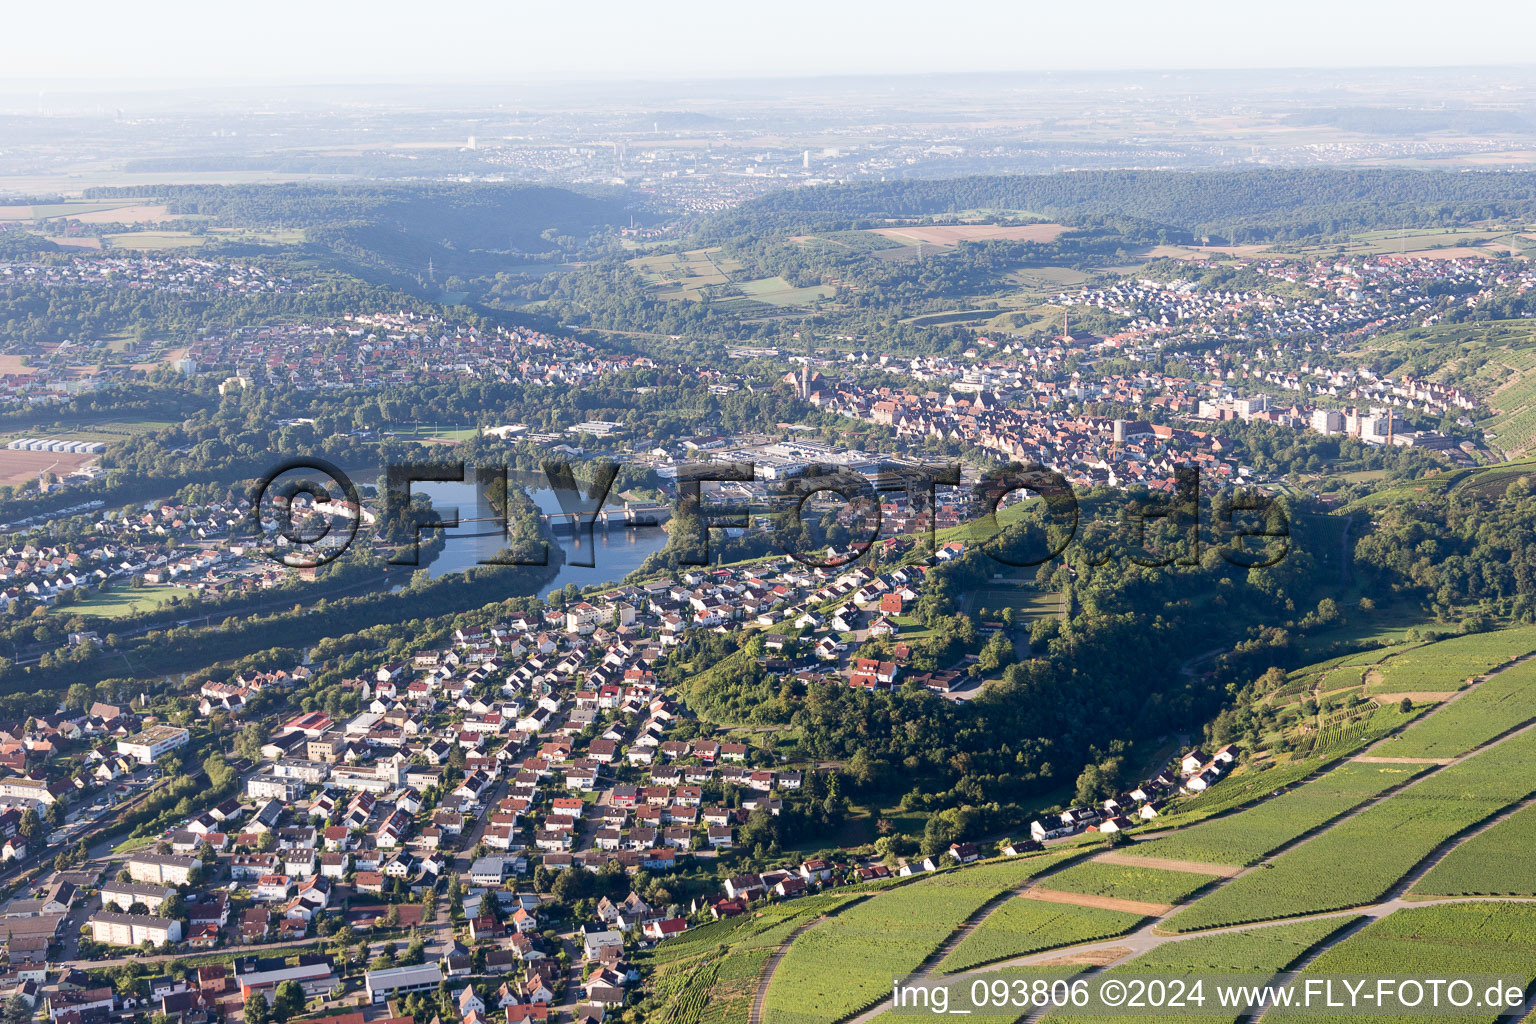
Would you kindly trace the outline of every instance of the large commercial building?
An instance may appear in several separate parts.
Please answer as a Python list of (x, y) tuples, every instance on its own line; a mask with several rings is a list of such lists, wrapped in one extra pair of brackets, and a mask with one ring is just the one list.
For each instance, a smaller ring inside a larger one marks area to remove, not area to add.
[(365, 987), (371, 1002), (379, 1003), (398, 996), (418, 992), (436, 991), (443, 977), (437, 962), (420, 965), (399, 967), (375, 971), (370, 970), (365, 973)]
[(117, 740), (117, 752), (146, 765), (152, 764), (161, 756), (188, 743), (190, 736), (188, 730), (170, 726), (158, 725), (147, 728), (136, 735)]

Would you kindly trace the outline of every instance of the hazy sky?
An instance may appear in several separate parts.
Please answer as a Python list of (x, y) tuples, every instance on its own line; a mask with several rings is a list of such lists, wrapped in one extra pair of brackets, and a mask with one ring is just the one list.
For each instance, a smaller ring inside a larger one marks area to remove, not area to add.
[(1298, 0), (1262, 4), (1247, 0), (1095, 0), (1045, 4), (1027, 0), (709, 0), (673, 0), (656, 4), (619, 0), (565, 0), (555, 3), (394, 0), (265, 0), (247, 5), (170, 0), (52, 3), (11, 0), (5, 12), (5, 52), (0, 79), (61, 83), (86, 80), (339, 82), (353, 80), (556, 78), (566, 80), (912, 72), (1531, 64), (1530, 41), (1536, 33), (1536, 4), (1528, 0)]

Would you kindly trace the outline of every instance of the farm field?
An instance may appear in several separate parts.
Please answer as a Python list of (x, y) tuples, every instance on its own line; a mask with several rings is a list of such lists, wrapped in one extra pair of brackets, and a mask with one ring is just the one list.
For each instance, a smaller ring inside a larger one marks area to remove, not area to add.
[(1254, 807), (1180, 830), (1168, 836), (1140, 842), (1133, 848), (1136, 855), (1244, 866), (1258, 861), (1271, 851), (1363, 803), (1391, 787), (1404, 783), (1423, 769), (1418, 766), (1346, 763), (1317, 779)]
[(1155, 246), (1145, 254), (1151, 259), (1166, 258), (1205, 260), (1215, 257), (1242, 257), (1256, 255), (1269, 250), (1269, 246), (1260, 244), (1195, 246), (1191, 245), (1164, 244)]
[[(1251, 929), (1238, 933), (1221, 934), (1167, 942), (1105, 973), (1109, 977), (1117, 974), (1156, 975), (1242, 973), (1272, 973), (1282, 971), (1330, 936), (1354, 922), (1358, 918), (1330, 918)], [(1088, 1016), (1054, 1013), (1041, 1017), (1042, 1024), (1130, 1024), (1135, 1020), (1160, 1024), (1184, 1024), (1191, 1019), (1187, 1014)], [(1215, 1022), (1236, 1020), (1238, 1015), (1234, 1012), (1231, 1016), (1201, 1014), (1198, 1019)]]
[[(1364, 974), (1451, 978), (1459, 974), (1486, 973), (1518, 977), (1526, 987), (1536, 975), (1536, 907), (1515, 903), (1483, 902), (1403, 909), (1382, 918), (1324, 952), (1302, 972), (1302, 978), (1330, 974)], [(1372, 1013), (1370, 1020), (1404, 1022), (1443, 1019), (1426, 1016), (1391, 1016)], [(1288, 1013), (1283, 1019), (1318, 1023), (1339, 1018)], [(1499, 1015), (1491, 1011), (1480, 1015), (1457, 1014), (1456, 1021), (1494, 1021)]]
[(1492, 676), (1421, 722), (1417, 722), (1378, 750), (1384, 756), (1437, 758), (1453, 757), (1464, 753), (1519, 725), (1536, 717), (1536, 661), (1527, 661), (1512, 666)]
[(1520, 734), (1477, 756), (1447, 767), (1279, 856), (1269, 865), (1238, 878), (1179, 911), (1163, 923), (1167, 929), (1179, 932), (1360, 906), (1381, 898), (1409, 871), (1444, 842), (1536, 790), (1536, 732)]
[(70, 217), (83, 223), (120, 223), (124, 224), (153, 223), (174, 219), (176, 215), (170, 214), (166, 205), (158, 204), (139, 203), (125, 206), (114, 206), (110, 208), (81, 213), (70, 213)]
[(740, 282), (736, 285), (748, 298), (775, 306), (796, 306), (834, 297), (836, 293), (836, 287), (825, 285), (802, 287), (794, 287), (781, 277), (772, 277)]
[(45, 472), (50, 472), (59, 477), (63, 477), (97, 460), (99, 455), (84, 453), (47, 452), (0, 449), (0, 484), (19, 487), (36, 480)]
[(111, 248), (143, 250), (157, 250), (200, 247), (208, 240), (206, 235), (169, 231), (159, 232), (150, 231), (109, 234), (103, 237)]
[(1022, 268), (1009, 274), (1009, 279), (1034, 292), (1058, 292), (1064, 288), (1078, 286), (1090, 279), (1091, 275), (1075, 268), (1047, 266)]
[(1470, 677), (1486, 673), (1500, 665), (1536, 650), (1536, 625), (1451, 638), (1398, 654), (1382, 662), (1367, 678), (1369, 693), (1419, 692), (1455, 690), (1461, 688)]
[(1119, 935), (1132, 929), (1144, 919), (1141, 915), (1111, 910), (1068, 905), (1018, 898), (1003, 903), (937, 965), (938, 971), (954, 973), (981, 965), (1045, 950)]
[(1058, 223), (1005, 226), (993, 224), (976, 224), (908, 226), (871, 229), (872, 233), (908, 244), (922, 243), (926, 245), (951, 246), (961, 242), (999, 240), (1041, 242), (1051, 242), (1070, 229)]
[(84, 220), (85, 216), (113, 210), (127, 210), (143, 203), (139, 198), (114, 201), (79, 201), (38, 205), (0, 205), (0, 220), (6, 221), (23, 220), (40, 220), (58, 217), (77, 217)]
[(683, 299), (698, 301), (704, 297), (703, 289), (712, 286), (723, 286), (730, 283), (732, 275), (741, 269), (737, 261), (721, 256), (718, 248), (692, 250), (680, 253), (638, 257), (629, 261), (629, 266), (633, 268), (652, 286), (657, 289), (657, 296), (664, 299)]
[(1210, 882), (1216, 876), (1146, 867), (1093, 861), (1089, 860), (1077, 863), (1042, 880), (1038, 887), (1052, 890), (1163, 904), (1176, 904)]
[[(889, 991), (892, 978), (914, 971), (957, 928), (989, 900), (1077, 854), (1047, 854), (956, 869), (908, 884), (871, 898), (807, 930), (795, 939), (777, 968), (766, 996), (764, 1024), (828, 1024), (865, 1009)], [(848, 956), (848, 950), (859, 950), (859, 956)]]
[[(781, 307), (799, 306), (834, 297), (837, 289), (832, 286), (795, 287), (781, 277), (737, 280), (742, 268), (738, 261), (722, 255), (720, 248), (705, 248), (676, 253), (635, 257), (628, 262), (654, 291), (657, 297), (666, 300), (701, 301), (712, 295), (722, 307), (737, 306), (749, 307), (753, 303)], [(728, 298), (738, 290), (744, 297)]]
[(1452, 850), (1412, 887), (1412, 892), (1425, 895), (1507, 895), (1536, 896), (1536, 858), (1532, 858), (1531, 851), (1536, 840), (1536, 804), (1518, 811)]
[(174, 422), (168, 420), (109, 421), (66, 428), (34, 428), (28, 431), (12, 431), (0, 434), (0, 444), (18, 438), (27, 437), (74, 441), (96, 441), (111, 444), (132, 436), (175, 426)]

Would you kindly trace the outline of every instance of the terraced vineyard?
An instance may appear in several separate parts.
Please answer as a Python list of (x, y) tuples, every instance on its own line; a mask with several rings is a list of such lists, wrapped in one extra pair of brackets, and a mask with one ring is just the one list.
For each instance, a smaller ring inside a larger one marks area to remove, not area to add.
[(1322, 661), (1290, 672), (1285, 685), (1275, 692), (1275, 697), (1286, 697), (1307, 693), (1317, 688), (1324, 693), (1362, 684), (1366, 670), (1387, 658), (1404, 653), (1419, 644), (1408, 644), (1359, 652)]
[(1309, 752), (1316, 756), (1341, 756), (1381, 738), (1408, 722), (1425, 709), (1421, 707), (1405, 715), (1396, 704), (1384, 707), (1368, 701), (1352, 710), (1333, 715), (1313, 737)]
[(1531, 730), (1458, 764), (1452, 765), (1279, 856), (1272, 864), (1243, 875), (1171, 916), (1164, 924), (1170, 930), (1185, 931), (1359, 906), (1380, 898), (1412, 868), (1448, 839), (1536, 790), (1536, 730)]
[[(1377, 921), (1324, 952), (1304, 970), (1302, 977), (1331, 974), (1369, 974), (1443, 978), (1472, 973), (1500, 974), (1521, 978), (1527, 987), (1536, 975), (1536, 906), (1512, 903), (1465, 903), (1399, 910)], [(1371, 1015), (1371, 1021), (1417, 1022), (1448, 1017)], [(1340, 1018), (1287, 1014), (1281, 1019), (1320, 1024)], [(1481, 1015), (1457, 1015), (1453, 1019), (1459, 1022), (1494, 1021), (1499, 1014), (1492, 1012)]]
[(1347, 763), (1300, 787), (1251, 808), (1138, 844), (1135, 848), (1136, 855), (1244, 866), (1254, 863), (1273, 850), (1365, 802), (1384, 791), (1409, 780), (1423, 769), (1407, 765)]
[(1005, 903), (991, 914), (938, 964), (938, 969), (948, 974), (977, 966), (1044, 950), (1119, 935), (1132, 929), (1145, 918), (1136, 914), (1019, 898)]
[(929, 877), (871, 898), (799, 934), (776, 970), (765, 1001), (765, 1024), (829, 1024), (872, 1005), (889, 992), (892, 978), (912, 972), (957, 928), (988, 901), (1081, 852), (1076, 850), (969, 866)]
[[(745, 1024), (763, 966), (776, 950), (770, 947), (745, 950), (729, 954), (717, 964), (713, 982), (705, 995), (703, 1009), (698, 1018), (699, 1024)], [(680, 1016), (675, 1019), (681, 1024), (686, 1019)]]
[(1394, 756), (1436, 758), (1457, 756), (1519, 725), (1536, 717), (1536, 659), (1514, 665), (1489, 678), (1425, 720), (1411, 726), (1380, 750), (1381, 754)]
[(1307, 758), (1265, 767), (1243, 767), (1211, 789), (1197, 796), (1182, 798), (1167, 806), (1161, 818), (1153, 822), (1152, 828), (1163, 828), (1188, 825), (1245, 805), (1260, 801), (1278, 791), (1293, 785), (1326, 768), (1333, 759)]
[(1491, 398), (1491, 405), (1499, 412), (1486, 426), (1503, 452), (1516, 454), (1529, 451), (1536, 436), (1536, 375), (1525, 369), (1500, 388)]
[(1414, 893), (1440, 895), (1503, 895), (1536, 896), (1536, 860), (1531, 854), (1536, 838), (1536, 804), (1518, 811), (1452, 850), (1412, 887)]
[[(1223, 973), (1272, 973), (1282, 971), (1300, 959), (1316, 945), (1359, 919), (1351, 917), (1297, 922), (1165, 943), (1107, 972), (1106, 977), (1118, 974), (1161, 975)], [(1040, 1024), (1132, 1024), (1137, 1021), (1152, 1024), (1186, 1024), (1191, 1018), (1186, 1014), (1120, 1016), (1096, 1015), (1089, 1017), (1057, 1013), (1044, 1016)], [(1215, 1023), (1236, 1021), (1238, 1014), (1228, 1016), (1202, 1014), (1196, 1019)]]
[(638, 960), (648, 971), (644, 1005), (648, 1018), (673, 1024), (745, 1024), (762, 967), (792, 931), (823, 914), (833, 913), (868, 896), (869, 892), (851, 889), (764, 907), (758, 914), (720, 920), (698, 927), (641, 955)]
[(1039, 883), (1039, 887), (1052, 890), (1163, 904), (1176, 904), (1210, 882), (1216, 876), (1113, 863), (1082, 861), (1050, 876)]
[(773, 946), (742, 950), (690, 964), (686, 969), (661, 970), (652, 980), (652, 990), (664, 997), (663, 1009), (655, 1018), (670, 1024), (743, 1024), (747, 1018), (759, 974), (774, 950)]
[(1383, 661), (1376, 670), (1380, 677), (1372, 680), (1367, 688), (1372, 693), (1442, 691), (1459, 689), (1470, 677), (1486, 673), (1503, 664), (1536, 650), (1536, 625), (1452, 638), (1406, 651)]

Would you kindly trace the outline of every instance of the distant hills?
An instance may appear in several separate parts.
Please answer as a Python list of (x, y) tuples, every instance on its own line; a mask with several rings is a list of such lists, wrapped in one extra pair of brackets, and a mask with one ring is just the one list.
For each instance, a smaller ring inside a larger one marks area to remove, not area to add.
[(793, 231), (873, 225), (881, 218), (931, 218), (977, 211), (1017, 211), (1068, 222), (1123, 218), (1163, 226), (1172, 232), (1238, 241), (1279, 240), (1350, 230), (1434, 226), (1487, 219), (1536, 216), (1536, 172), (1451, 172), (1364, 168), (1265, 168), (1197, 172), (1124, 170), (855, 183), (802, 188), (773, 193), (716, 216), (705, 228), (709, 234), (728, 235), (768, 230)]

